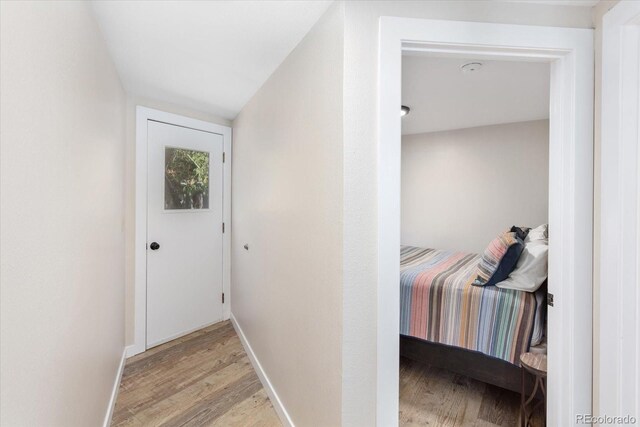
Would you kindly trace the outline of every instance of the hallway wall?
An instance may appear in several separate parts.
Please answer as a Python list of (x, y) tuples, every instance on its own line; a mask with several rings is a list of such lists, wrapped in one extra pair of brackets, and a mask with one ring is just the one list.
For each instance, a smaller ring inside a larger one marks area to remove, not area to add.
[(1, 283), (0, 287), (1, 337), (0, 424), (8, 426), (97, 426), (102, 424), (124, 347), (124, 188), (125, 94), (113, 64), (86, 2), (4, 2), (0, 2), (0, 159)]
[(343, 3), (334, 4), (245, 107), (234, 122), (231, 310), (295, 425), (302, 426), (337, 426), (341, 424), (342, 262), (342, 120)]

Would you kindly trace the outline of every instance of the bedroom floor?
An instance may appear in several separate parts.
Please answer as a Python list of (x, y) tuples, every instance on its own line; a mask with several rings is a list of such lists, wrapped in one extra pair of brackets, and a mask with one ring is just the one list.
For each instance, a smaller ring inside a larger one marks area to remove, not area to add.
[(247, 356), (230, 322), (225, 321), (200, 330), (147, 351), (128, 360), (125, 367), (111, 426), (281, 426), (280, 421)]
[[(400, 362), (400, 426), (445, 426), (450, 427), (459, 426), (488, 427), (503, 426), (513, 427), (518, 425), (520, 398), (519, 394), (490, 385), (444, 370), (432, 367), (401, 357)], [(532, 422), (533, 426), (544, 426), (544, 417), (541, 411), (537, 411)]]

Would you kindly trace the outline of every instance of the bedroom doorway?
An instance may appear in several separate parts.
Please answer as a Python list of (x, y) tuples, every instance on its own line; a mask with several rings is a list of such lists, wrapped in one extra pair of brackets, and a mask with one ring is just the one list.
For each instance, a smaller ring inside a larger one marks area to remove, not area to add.
[[(412, 51), (404, 54), (402, 60), (401, 238), (400, 283), (400, 425), (438, 425), (450, 420), (460, 426), (484, 422), (499, 425), (518, 425), (521, 384), (520, 357), (530, 357), (542, 364), (546, 361), (546, 312), (549, 203), (549, 116), (550, 70), (549, 63), (451, 57), (446, 55)], [(544, 410), (541, 404), (532, 413), (532, 426), (543, 426)], [(492, 259), (495, 250), (503, 250), (502, 260)]]
[(461, 60), (530, 62), (547, 64), (550, 70), (549, 133), (549, 253), (548, 288), (554, 299), (554, 305), (548, 312), (549, 331), (547, 421), (549, 425), (576, 425), (576, 415), (591, 413), (592, 346), (591, 338), (592, 258), (592, 226), (593, 172), (592, 167), (593, 51), (591, 30), (382, 17), (380, 29), (379, 91), (378, 247), (378, 293), (377, 354), (378, 366), (377, 389), (378, 425), (398, 425), (400, 308), (401, 292), (398, 283), (400, 260), (398, 248), (401, 244), (401, 120), (398, 110), (401, 104), (402, 53), (412, 52)]

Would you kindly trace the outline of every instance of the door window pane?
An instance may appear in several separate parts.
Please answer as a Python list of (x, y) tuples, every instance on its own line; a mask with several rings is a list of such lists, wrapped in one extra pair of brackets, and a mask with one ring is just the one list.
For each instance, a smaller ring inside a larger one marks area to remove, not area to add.
[(205, 152), (171, 147), (165, 147), (165, 183), (164, 206), (166, 210), (185, 209), (209, 209), (209, 153)]

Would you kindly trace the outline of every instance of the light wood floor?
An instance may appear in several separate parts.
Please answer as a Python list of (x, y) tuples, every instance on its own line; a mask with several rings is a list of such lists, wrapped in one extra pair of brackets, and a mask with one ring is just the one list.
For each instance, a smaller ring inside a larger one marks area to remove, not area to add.
[[(250, 426), (261, 427), (282, 426), (231, 324), (227, 320), (147, 351), (128, 360), (125, 367), (111, 426)], [(400, 372), (400, 426), (472, 426), (477, 427), (516, 426), (518, 421), (519, 395), (446, 371), (428, 367), (401, 357)], [(541, 417), (537, 417), (535, 426), (542, 425)]]
[[(494, 427), (498, 426), (511, 427), (518, 426), (520, 398), (519, 394), (490, 385), (444, 370), (428, 366), (405, 358), (401, 358), (400, 369), (400, 426), (447, 426)], [(540, 410), (534, 415), (533, 426), (544, 426), (544, 418)]]
[(268, 397), (252, 367), (230, 322), (225, 321), (152, 349), (128, 360), (125, 367), (111, 426), (277, 426), (281, 425)]

